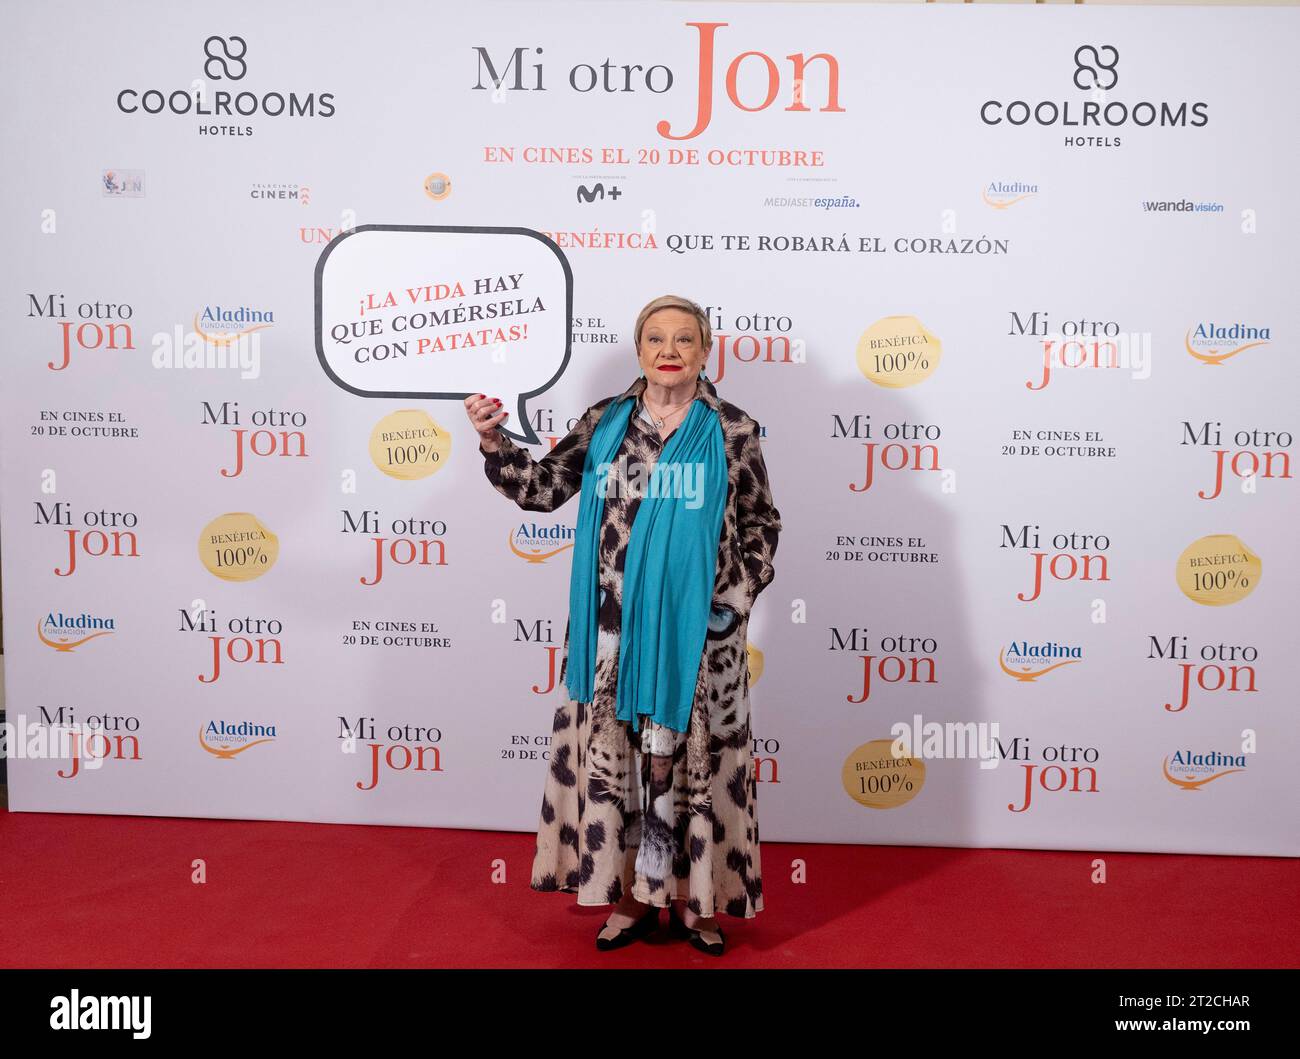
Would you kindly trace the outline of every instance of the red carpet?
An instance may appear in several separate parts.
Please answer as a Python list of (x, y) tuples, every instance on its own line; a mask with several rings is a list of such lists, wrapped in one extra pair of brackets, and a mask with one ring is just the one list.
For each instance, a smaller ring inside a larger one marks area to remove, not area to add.
[[(577, 907), (571, 894), (538, 894), (527, 887), (534, 838), (524, 833), (0, 812), (0, 881), (6, 924), (0, 964), (10, 967), (1002, 967), (1293, 967), (1300, 963), (1300, 866), (1295, 859), (763, 843), (765, 910), (753, 921), (718, 918), (730, 941), (727, 956), (715, 960), (661, 933), (608, 955), (594, 950), (594, 937), (608, 910)], [(1105, 858), (1109, 882), (1093, 885), (1091, 861)], [(206, 861), (207, 883), (191, 883), (194, 859)], [(794, 860), (806, 861), (806, 884), (791, 882)], [(496, 859), (505, 861), (506, 883), (492, 881)]]

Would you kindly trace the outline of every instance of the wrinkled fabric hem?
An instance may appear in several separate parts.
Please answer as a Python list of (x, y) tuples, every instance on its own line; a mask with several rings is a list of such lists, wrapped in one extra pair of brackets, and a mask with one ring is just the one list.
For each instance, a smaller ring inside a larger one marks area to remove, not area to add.
[[(576, 904), (582, 907), (611, 907), (618, 904), (618, 901), (586, 901), (582, 900), (576, 887), (557, 887), (553, 889), (540, 888), (530, 883), (530, 889), (540, 893), (562, 893), (576, 895)], [(728, 913), (725, 909), (719, 908), (709, 913), (698, 913), (703, 919), (713, 916), (724, 915), (729, 918), (746, 920), (756, 918), (757, 913), (764, 910), (763, 900), (761, 895), (758, 900), (750, 903), (746, 915), (738, 916)], [(634, 887), (632, 894), (635, 899), (644, 904), (650, 904), (661, 909), (668, 905), (645, 900), (638, 896)], [(680, 898), (685, 902), (689, 898)]]

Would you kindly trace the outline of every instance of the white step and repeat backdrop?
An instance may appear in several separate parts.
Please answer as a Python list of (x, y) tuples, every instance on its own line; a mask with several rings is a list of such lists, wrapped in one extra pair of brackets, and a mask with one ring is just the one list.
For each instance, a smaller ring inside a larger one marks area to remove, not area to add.
[[(759, 420), (783, 531), (772, 582), (750, 624), (753, 726), (763, 837), (778, 840), (1297, 855), (1297, 420), (1297, 123), (1292, 67), (1300, 31), (1296, 9), (719, 4), (410, 3), (221, 6), (32, 4), (10, 10), (5, 38), (3, 326), (3, 576), (11, 808), (18, 811), (162, 815), (532, 830), (538, 817), (557, 684), (576, 500), (554, 512), (522, 512), (490, 488), (460, 401), (471, 389), (505, 397), (539, 458), (590, 404), (629, 385), (635, 312), (653, 296), (680, 292), (708, 307), (717, 341), (708, 367), (720, 393)], [(919, 737), (890, 754), (900, 723)]]

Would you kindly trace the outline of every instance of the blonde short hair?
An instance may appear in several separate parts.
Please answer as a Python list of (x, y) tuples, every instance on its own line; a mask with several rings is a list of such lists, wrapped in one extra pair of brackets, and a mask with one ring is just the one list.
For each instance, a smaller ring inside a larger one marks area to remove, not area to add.
[(708, 318), (704, 311), (696, 302), (684, 297), (672, 295), (663, 295), (652, 300), (643, 307), (636, 320), (634, 336), (635, 348), (639, 351), (643, 328), (647, 319), (655, 312), (668, 308), (678, 309), (694, 315), (700, 327), (702, 346), (706, 350), (711, 347), (712, 334)]

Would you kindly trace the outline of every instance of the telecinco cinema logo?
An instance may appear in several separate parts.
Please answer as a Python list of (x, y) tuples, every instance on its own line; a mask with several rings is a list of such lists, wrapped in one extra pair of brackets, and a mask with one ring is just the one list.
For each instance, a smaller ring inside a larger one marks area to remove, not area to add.
[[(231, 83), (243, 81), (249, 74), (249, 44), (242, 36), (225, 37), (213, 35), (203, 41), (202, 76), (187, 87), (125, 87), (118, 92), (116, 100), (119, 111), (131, 115), (170, 115), (219, 120), (260, 117), (281, 118), (326, 118), (334, 116), (334, 94), (330, 92), (301, 92), (254, 88)], [(218, 135), (227, 134), (245, 135), (251, 133), (251, 126), (200, 125), (200, 134)]]
[[(1106, 44), (1083, 44), (1074, 49), (1071, 82), (1074, 89), (1089, 93), (1090, 98), (986, 100), (979, 109), (981, 121), (988, 126), (1020, 126), (1033, 125), (1084, 130), (1111, 130), (1129, 127), (1202, 127), (1208, 124), (1208, 104), (1204, 102), (1129, 100), (1116, 97), (1115, 92), (1120, 83), (1120, 52), (1115, 46)], [(1070, 134), (1065, 139), (1066, 146), (1119, 146), (1120, 137), (1100, 137)]]

